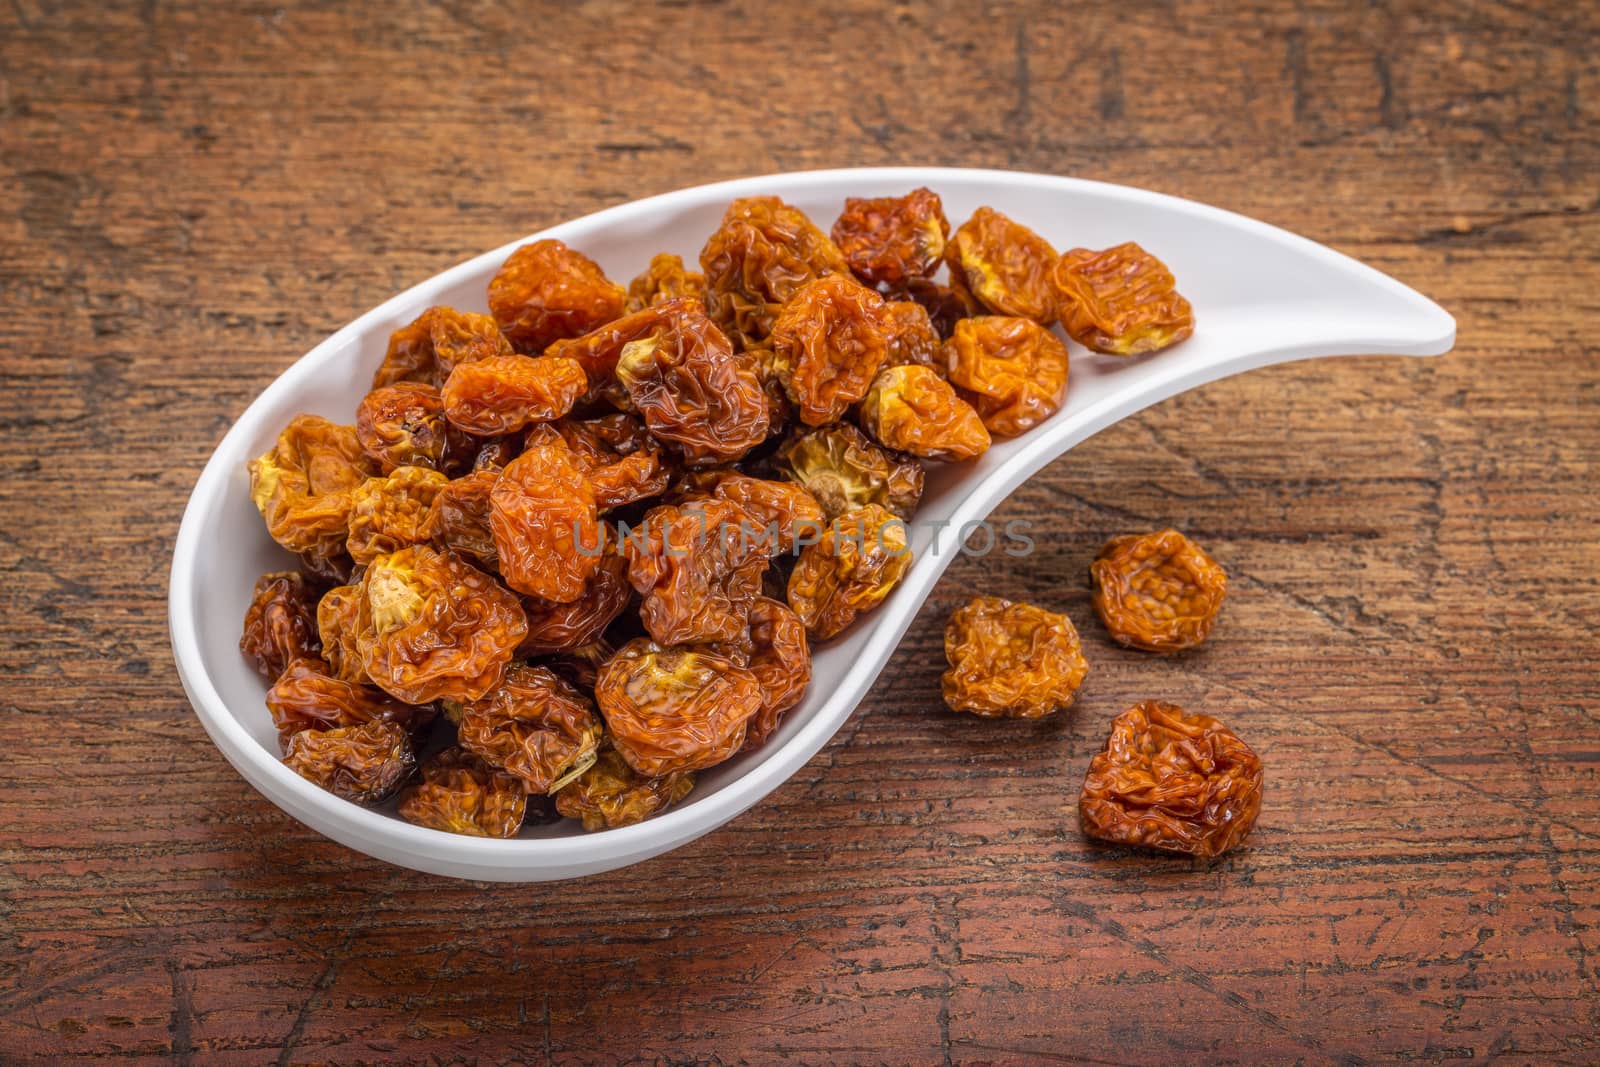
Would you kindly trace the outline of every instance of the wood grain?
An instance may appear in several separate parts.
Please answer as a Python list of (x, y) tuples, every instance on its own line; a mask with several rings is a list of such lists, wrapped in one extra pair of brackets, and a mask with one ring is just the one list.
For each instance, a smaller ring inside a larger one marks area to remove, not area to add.
[[(176, 1062), (755, 1062), (1594, 1061), (1600, 1057), (1600, 351), (1599, 8), (1550, 0), (1099, 4), (593, 2), (504, 11), (485, 5), (101, 5), (15, 0), (0, 11), (0, 697), (10, 740), (0, 773), (0, 1059), (160, 1058)], [(1027, 560), (958, 561), (855, 719), (783, 789), (725, 829), (648, 865), (576, 883), (523, 887), (462, 884), (393, 869), (318, 838), (256, 795), (210, 746), (181, 693), (166, 640), (164, 582), (181, 506), (210, 449), (250, 399), (301, 352), (362, 310), (476, 251), (601, 206), (716, 178), (809, 167), (906, 162), (1022, 168), (1123, 182), (1206, 200), (1332, 243), (1435, 297), (1460, 319), (1459, 349), (1443, 361), (1360, 360), (1279, 368), (1192, 392), (1103, 433), (1020, 489), (998, 516), (1041, 521), (1040, 552)], [(1074, 828), (1076, 788), (1114, 713), (1155, 695), (1221, 714), (1265, 755), (1270, 790), (1250, 849), (1208, 867), (1091, 848)], [(936, 677), (943, 616), (977, 591), (1032, 598), (1072, 613), (1091, 646), (1092, 680), (1073, 714), (1043, 725), (976, 722), (940, 711)], [(1229, 567), (1236, 591), (1214, 642), (1196, 655), (1161, 661), (1112, 649), (1092, 621), (1082, 575), (1107, 535), (1167, 523), (1185, 528)]]

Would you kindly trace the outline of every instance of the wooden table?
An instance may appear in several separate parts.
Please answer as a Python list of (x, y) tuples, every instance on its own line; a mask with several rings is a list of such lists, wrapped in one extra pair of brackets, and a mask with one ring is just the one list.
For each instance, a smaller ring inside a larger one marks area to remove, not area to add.
[[(187, 1061), (1147, 1062), (1250, 1059), (1594, 1062), (1600, 1055), (1600, 490), (1600, 85), (1597, 7), (1553, 2), (1103, 5), (811, 2), (788, 9), (691, 0), (651, 10), (603, 0), (511, 15), (483, 5), (385, 5), (381, 17), (322, 7), (14, 2), (0, 14), (0, 571), (0, 695), (9, 741), (0, 776), (0, 1059), (151, 1056)], [(491, 887), (411, 874), (347, 851), (295, 823), (250, 789), (210, 745), (184, 699), (168, 649), (164, 597), (170, 549), (186, 495), (211, 448), (250, 399), (311, 344), (386, 296), (482, 249), (595, 208), (716, 178), (824, 166), (910, 162), (1005, 167), (1086, 176), (1200, 198), (1327, 241), (1433, 296), (1459, 318), (1459, 348), (1439, 362), (1377, 358), (1283, 367), (1199, 390), (1104, 432), (1027, 484), (999, 515), (1050, 519), (1033, 558), (957, 562), (855, 719), (783, 789), (721, 832), (632, 870), (565, 884)], [(1077, 787), (1115, 712), (1154, 695), (1221, 714), (1265, 755), (1270, 790), (1250, 848), (1211, 866), (1094, 849), (1075, 827)], [(942, 711), (936, 683), (944, 615), (977, 591), (1025, 597), (1067, 610), (1083, 627), (1094, 670), (1078, 708), (1046, 724), (981, 722)], [(1085, 564), (1109, 534), (1171, 523), (1208, 544), (1234, 577), (1224, 626), (1201, 654), (1161, 661), (1110, 648), (1087, 606)]]

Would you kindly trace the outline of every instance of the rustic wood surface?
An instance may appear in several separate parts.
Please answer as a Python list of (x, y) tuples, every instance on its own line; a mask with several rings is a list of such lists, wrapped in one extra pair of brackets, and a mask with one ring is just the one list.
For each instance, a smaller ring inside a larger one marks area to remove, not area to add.
[[(0, 672), (7, 747), (0, 782), (0, 1060), (151, 1056), (182, 1062), (984, 1062), (1600, 1060), (1600, 347), (1600, 7), (1556, 1), (1053, 4), (552, 4), (515, 14), (484, 5), (116, 5), (15, 0), (0, 9)], [(315, 341), (399, 289), (509, 238), (613, 203), (718, 178), (813, 167), (895, 163), (981, 165), (1080, 175), (1192, 196), (1277, 223), (1360, 257), (1436, 298), (1459, 318), (1459, 348), (1439, 362), (1377, 358), (1283, 367), (1207, 387), (1116, 426), (1050, 467), (1004, 505), (1000, 517), (1050, 519), (1036, 556), (955, 564), (856, 718), (788, 784), (724, 830), (637, 868), (563, 885), (489, 887), (412, 874), (350, 852), (293, 822), (245, 784), (207, 740), (181, 692), (167, 642), (164, 585), (186, 495), (214, 444), (251, 398)], [(1249, 849), (1210, 866), (1094, 849), (1075, 828), (1077, 786), (1114, 713), (1156, 694), (1221, 714), (1265, 755), (1270, 791)], [(941, 711), (936, 678), (944, 613), (976, 591), (1032, 598), (1068, 610), (1084, 629), (1095, 669), (1079, 708), (1046, 725), (977, 722)], [(1202, 653), (1161, 661), (1111, 649), (1092, 618), (1082, 575), (1108, 534), (1171, 522), (1211, 547), (1235, 580), (1224, 626)]]

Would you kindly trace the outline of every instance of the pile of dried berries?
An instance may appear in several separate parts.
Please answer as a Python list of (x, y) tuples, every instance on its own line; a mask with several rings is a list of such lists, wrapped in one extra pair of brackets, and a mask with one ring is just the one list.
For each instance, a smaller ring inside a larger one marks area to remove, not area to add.
[[(299, 557), (300, 569), (262, 577), (246, 617), (241, 648), (272, 684), (266, 700), (292, 769), (342, 798), (371, 805), (398, 795), (397, 813), (413, 823), (456, 833), (509, 838), (528, 821), (570, 817), (592, 832), (637, 822), (684, 798), (698, 772), (764, 743), (803, 696), (812, 672), (808, 641), (830, 639), (883, 600), (910, 567), (906, 526), (922, 494), (925, 461), (966, 461), (1053, 415), (1065, 401), (1069, 351), (1051, 323), (1094, 350), (1132, 355), (1179, 341), (1192, 331), (1192, 316), (1163, 265), (1134, 245), (1059, 255), (1038, 234), (986, 207), (952, 233), (937, 194), (921, 188), (903, 197), (848, 201), (829, 235), (777, 197), (736, 200), (701, 250), (698, 273), (664, 253), (625, 289), (581, 253), (549, 238), (516, 249), (488, 285), (486, 314), (434, 306), (397, 331), (351, 426), (302, 414), (250, 468), (252, 497), (275, 541)], [(1034, 609), (989, 600), (968, 610), (951, 645), (951, 702), (984, 715), (1043, 715), (1069, 702), (1085, 667), (1071, 623)], [(1159, 629), (1160, 607), (1178, 596), (1184, 635), (1202, 638), (1181, 595), (1149, 580), (1130, 587), (1136, 628)], [(1152, 564), (1157, 579), (1179, 564)]]

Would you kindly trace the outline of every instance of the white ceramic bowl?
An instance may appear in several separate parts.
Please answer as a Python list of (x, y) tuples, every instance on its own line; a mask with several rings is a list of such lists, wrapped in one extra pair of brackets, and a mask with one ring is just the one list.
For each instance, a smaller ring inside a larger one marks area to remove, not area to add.
[(1074, 350), (1067, 405), (1045, 424), (1019, 439), (999, 442), (975, 463), (932, 470), (911, 542), (917, 557), (905, 580), (881, 608), (817, 652), (809, 695), (762, 750), (704, 772), (687, 802), (643, 824), (586, 836), (569, 822), (534, 828), (509, 841), (463, 837), (414, 826), (386, 811), (363, 809), (319, 789), (282, 766), (261, 680), (237, 649), (240, 626), (256, 576), (294, 564), (269, 538), (249, 496), (246, 461), (266, 450), (293, 414), (311, 412), (349, 423), (394, 330), (434, 304), (484, 311), (487, 280), (524, 237), (422, 282), (344, 327), (288, 368), (239, 418), (204, 469), (189, 502), (176, 543), (169, 595), (171, 637), (182, 682), (203, 725), (227, 759), (264, 795), (306, 825), (352, 848), (403, 866), (467, 879), (529, 881), (573, 877), (613, 869), (668, 851), (714, 829), (761, 800), (821, 749), (861, 700), (954, 553), (962, 524), (981, 519), (1025, 478), (1078, 441), (1153, 402), (1231, 373), (1300, 357), (1368, 353), (1438, 355), (1453, 344), (1455, 322), (1435, 304), (1370, 268), (1284, 231), (1217, 209), (1139, 190), (1053, 176), (977, 170), (890, 168), (799, 173), (707, 185), (626, 204), (533, 235), (559, 238), (596, 259), (615, 280), (632, 278), (656, 251), (676, 251), (691, 265), (730, 200), (743, 196), (776, 194), (801, 208), (826, 230), (848, 196), (897, 195), (923, 184), (939, 193), (956, 225), (981, 205), (991, 205), (1041, 233), (1060, 249), (1137, 241), (1168, 263), (1197, 311), (1197, 334), (1169, 351), (1129, 362)]

